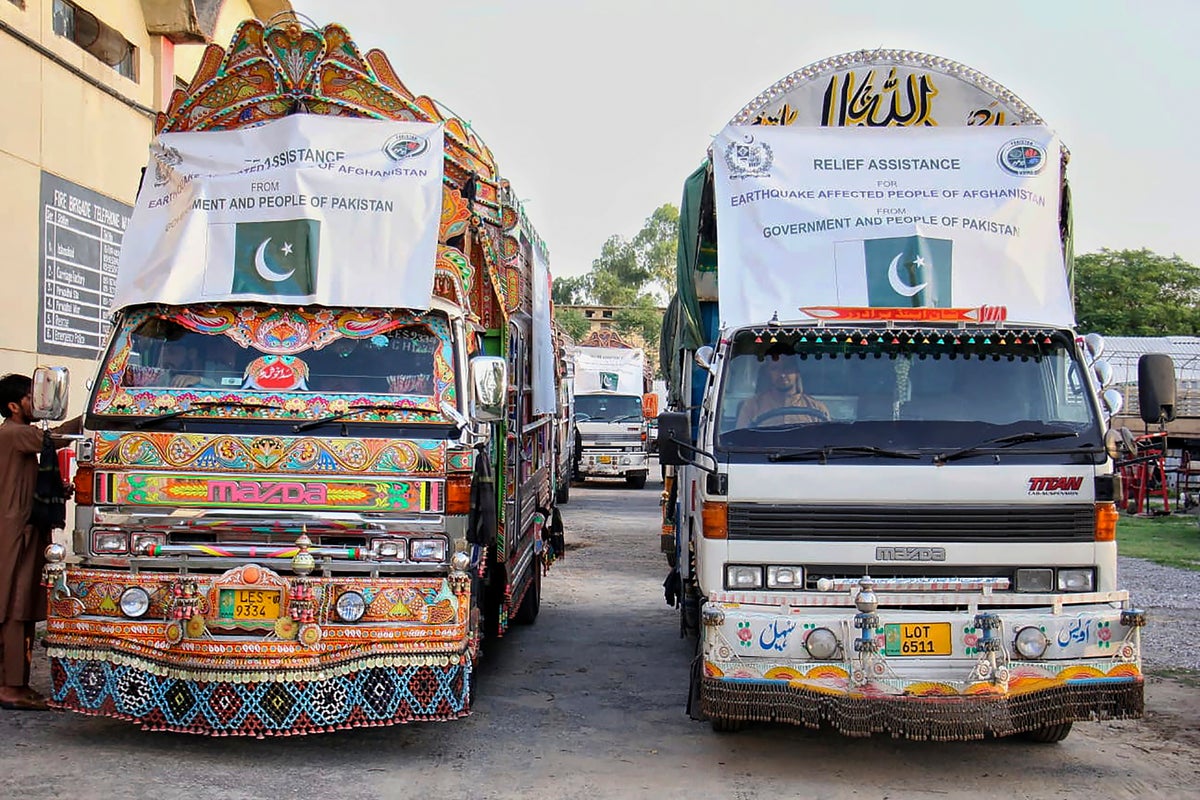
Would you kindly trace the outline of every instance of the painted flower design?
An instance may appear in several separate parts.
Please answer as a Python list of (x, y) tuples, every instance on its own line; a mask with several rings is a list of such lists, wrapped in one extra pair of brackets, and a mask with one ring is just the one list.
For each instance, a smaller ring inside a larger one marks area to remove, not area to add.
[(297, 398), (291, 398), (284, 404), (287, 411), (294, 413), (303, 413), (307, 408), (307, 404), (303, 399)]
[(1100, 627), (1097, 632), (1098, 638), (1102, 641), (1109, 641), (1112, 635), (1110, 627)]
[(980, 638), (978, 634), (970, 633), (972, 634), (965, 634), (963, 639), (964, 643), (967, 647), (975, 647), (977, 644)]

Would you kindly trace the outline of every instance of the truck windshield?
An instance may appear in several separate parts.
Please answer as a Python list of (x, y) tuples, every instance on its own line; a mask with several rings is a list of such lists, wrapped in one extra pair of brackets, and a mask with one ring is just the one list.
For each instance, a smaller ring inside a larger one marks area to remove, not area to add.
[(453, 351), (447, 319), (434, 315), (417, 316), (402, 312), (320, 309), (308, 310), (258, 307), (207, 306), (186, 308), (145, 308), (126, 313), (119, 321), (92, 400), (91, 413), (112, 416), (173, 418), (162, 415), (194, 406), (187, 418), (278, 419), (295, 422), (319, 418), (357, 406), (380, 406), (380, 414), (355, 414), (355, 422), (447, 422), (439, 413), (429, 413), (443, 402), (454, 403)]
[(642, 414), (642, 398), (634, 396), (596, 394), (594, 395), (577, 395), (575, 399), (575, 415), (578, 422), (619, 422), (639, 420)]
[[(1066, 332), (932, 330), (908, 331), (865, 329), (838, 331), (803, 329), (767, 336), (749, 331), (734, 337), (724, 368), (718, 413), (718, 447), (735, 451), (777, 454), (789, 448), (876, 447), (915, 452), (941, 452), (975, 446), (984, 440), (1020, 434), (1019, 443), (1006, 442), (1005, 454), (1098, 448), (1100, 430), (1072, 340)], [(1058, 432), (1068, 434), (1060, 437), (1039, 435)]]

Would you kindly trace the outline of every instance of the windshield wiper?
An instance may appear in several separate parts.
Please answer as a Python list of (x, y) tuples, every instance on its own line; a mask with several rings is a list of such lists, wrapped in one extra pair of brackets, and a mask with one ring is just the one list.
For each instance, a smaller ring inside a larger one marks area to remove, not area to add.
[(439, 413), (439, 409), (419, 406), (386, 405), (376, 405), (360, 404), (349, 406), (346, 410), (317, 419), (301, 423), (293, 426), (293, 432), (301, 432), (331, 422), (346, 418), (365, 411), (415, 411), (433, 414)]
[(632, 414), (627, 414), (616, 417), (610, 420), (610, 422), (616, 423), (640, 417), (641, 415), (637, 413)]
[(1018, 444), (1039, 441), (1045, 441), (1066, 438), (1076, 438), (1080, 435), (1076, 432), (1025, 432), (989, 439), (974, 445), (947, 453), (936, 454), (933, 458), (934, 464), (942, 464), (993, 449), (993, 445), (999, 446), (995, 449), (1008, 447)]
[(279, 410), (283, 408), (277, 405), (261, 403), (255, 403), (239, 400), (212, 400), (210, 401), (199, 401), (191, 402), (187, 408), (164, 413), (156, 416), (142, 419), (134, 423), (134, 427), (140, 429), (154, 423), (180, 417), (195, 410), (218, 407), (263, 408)]
[(767, 458), (771, 461), (775, 462), (799, 460), (816, 457), (824, 464), (831, 455), (869, 455), (889, 458), (904, 459), (916, 459), (920, 457), (918, 453), (886, 449), (873, 446), (828, 446), (792, 451), (771, 453)]

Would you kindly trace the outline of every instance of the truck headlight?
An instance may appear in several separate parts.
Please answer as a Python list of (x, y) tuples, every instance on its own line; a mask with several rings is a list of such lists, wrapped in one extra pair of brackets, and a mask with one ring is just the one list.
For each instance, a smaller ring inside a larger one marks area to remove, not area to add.
[(92, 552), (99, 554), (125, 554), (128, 550), (128, 534), (120, 531), (94, 531), (92, 535)]
[(1015, 590), (1019, 592), (1034, 593), (1044, 593), (1053, 591), (1053, 570), (1048, 568), (1027, 568), (1015, 570)]
[(354, 591), (347, 591), (339, 595), (335, 604), (335, 610), (338, 616), (343, 622), (352, 623), (359, 621), (365, 615), (366, 604), (362, 595)]
[(1085, 592), (1092, 591), (1094, 587), (1094, 569), (1088, 568), (1080, 568), (1076, 569), (1058, 569), (1057, 584), (1059, 591), (1070, 592)]
[(803, 567), (788, 565), (767, 565), (767, 587), (773, 589), (798, 589), (803, 588)]
[(405, 544), (404, 540), (392, 539), (375, 539), (372, 543), (375, 558), (379, 559), (398, 560), (403, 560), (405, 555)]
[(726, 589), (757, 589), (763, 587), (763, 570), (761, 566), (755, 565), (732, 565), (726, 565)]
[(1045, 653), (1048, 647), (1049, 641), (1044, 632), (1036, 627), (1028, 626), (1019, 630), (1014, 640), (1014, 648), (1024, 659), (1035, 660), (1041, 658)]
[(137, 619), (146, 614), (150, 606), (150, 596), (142, 587), (128, 587), (121, 595), (119, 599), (119, 606), (122, 613), (128, 618)]
[(838, 638), (830, 629), (822, 627), (812, 630), (804, 640), (804, 646), (811, 657), (817, 660), (829, 660), (836, 654), (839, 644)]
[(440, 562), (446, 559), (446, 539), (414, 539), (409, 542), (409, 560), (416, 562)]
[(150, 554), (152, 548), (166, 543), (166, 538), (165, 534), (159, 533), (150, 533), (142, 532), (133, 535), (133, 546), (131, 549), (132, 554), (136, 555), (145, 556)]

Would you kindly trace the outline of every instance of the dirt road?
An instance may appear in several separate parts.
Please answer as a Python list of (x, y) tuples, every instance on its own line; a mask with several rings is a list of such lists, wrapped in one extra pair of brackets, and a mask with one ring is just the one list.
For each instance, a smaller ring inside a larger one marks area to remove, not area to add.
[[(929, 798), (938, 797), (1069, 798), (1200, 797), (1200, 676), (1150, 680), (1145, 720), (1080, 724), (1062, 744), (1046, 746), (1016, 740), (950, 744), (848, 738), (783, 726), (764, 725), (721, 736), (685, 716), (686, 674), (692, 646), (678, 636), (677, 616), (662, 600), (664, 561), (657, 551), (658, 483), (636, 492), (616, 483), (576, 487), (565, 509), (570, 550), (545, 579), (541, 617), (533, 628), (518, 628), (488, 654), (481, 669), (477, 708), (466, 720), (273, 741), (252, 741), (144, 733), (122, 723), (63, 714), (0, 713), (0, 797), (285, 798), (445, 797), (450, 798), (837, 798)], [(39, 651), (36, 682), (46, 689), (46, 664)]]

